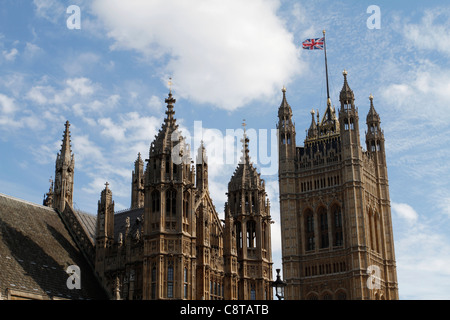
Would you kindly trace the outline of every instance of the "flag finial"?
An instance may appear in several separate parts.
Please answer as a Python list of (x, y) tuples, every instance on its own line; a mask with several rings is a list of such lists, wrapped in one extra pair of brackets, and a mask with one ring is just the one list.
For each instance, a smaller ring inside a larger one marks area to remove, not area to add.
[(168, 83), (169, 88), (170, 92), (171, 94), (172, 92), (172, 88), (173, 82), (172, 81), (172, 77), (170, 77)]

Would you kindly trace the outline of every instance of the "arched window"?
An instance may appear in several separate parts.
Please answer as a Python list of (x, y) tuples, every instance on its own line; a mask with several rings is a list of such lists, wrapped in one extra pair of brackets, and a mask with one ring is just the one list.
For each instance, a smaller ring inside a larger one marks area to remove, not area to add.
[(376, 150), (375, 141), (372, 141), (371, 144), (371, 152), (375, 152)]
[(322, 296), (322, 300), (331, 300), (333, 299), (331, 294), (327, 292), (328, 293), (326, 293)]
[(184, 271), (184, 298), (187, 299), (188, 297), (188, 270), (185, 266)]
[(173, 289), (174, 273), (174, 269), (172, 265), (169, 265), (167, 271), (167, 297), (169, 298), (173, 298)]
[(250, 296), (250, 300), (256, 300), (256, 293), (255, 286), (253, 283), (251, 286)]
[(344, 130), (349, 130), (349, 122), (347, 118), (345, 118), (344, 121)]
[(156, 267), (154, 266), (152, 267), (151, 276), (151, 297), (153, 300), (156, 299), (156, 280), (157, 282), (156, 275)]
[(187, 192), (185, 192), (183, 198), (183, 217), (186, 219), (190, 218), (189, 217), (189, 212), (190, 208), (189, 203), (189, 198), (190, 194)]
[(252, 220), (251, 220), (246, 223), (247, 230), (247, 247), (250, 248), (255, 248), (256, 246), (256, 222)]
[(160, 211), (160, 193), (156, 190), (151, 193), (152, 201), (152, 213), (155, 213)]
[(267, 235), (267, 225), (268, 224), (264, 223), (262, 225), (262, 242), (261, 240), (262, 245), (262, 249), (267, 249), (266, 239)]
[(379, 225), (379, 216), (376, 212), (373, 214), (374, 228), (374, 250), (378, 252), (380, 252), (379, 243), (378, 229)]
[(346, 294), (344, 291), (339, 291), (336, 296), (337, 298), (337, 300), (345, 300), (347, 299)]
[(235, 222), (236, 238), (236, 246), (238, 249), (243, 247), (242, 238), (242, 227), (240, 222)]
[(352, 118), (350, 118), (350, 130), (354, 130), (354, 119)]
[(319, 209), (318, 214), (320, 221), (320, 236), (321, 234), (320, 241), (320, 248), (328, 248), (329, 246), (328, 225), (328, 217), (326, 208), (322, 207), (320, 208)]
[(318, 295), (314, 293), (310, 293), (307, 297), (307, 300), (318, 300)]
[(172, 189), (170, 189), (166, 191), (166, 215), (169, 216), (171, 215), (174, 216), (176, 215), (176, 200), (177, 194), (176, 190)]
[(342, 222), (342, 218), (341, 207), (338, 205), (336, 205), (332, 207), (333, 222), (333, 245), (336, 246), (342, 246), (343, 244), (343, 239)]
[(314, 250), (315, 248), (314, 226), (314, 216), (313, 212), (309, 209), (305, 212), (304, 224), (305, 222), (305, 238), (306, 250), (309, 251)]

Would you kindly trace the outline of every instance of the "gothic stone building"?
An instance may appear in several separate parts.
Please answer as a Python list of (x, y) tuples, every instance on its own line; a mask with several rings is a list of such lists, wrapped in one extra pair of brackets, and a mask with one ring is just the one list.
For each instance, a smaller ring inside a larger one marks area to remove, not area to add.
[(279, 147), (279, 179), (282, 246), (283, 276), (287, 283), (285, 299), (398, 299), (398, 291), (385, 148), (384, 134), (380, 125), (380, 118), (374, 107), (372, 95), (370, 98), (370, 107), (366, 118), (367, 130), (365, 137), (366, 151), (361, 147), (358, 109), (355, 105), (355, 97), (347, 81), (347, 72), (344, 70), (344, 84), (340, 94), (340, 108), (337, 114), (329, 99), (322, 119), (312, 111), (311, 123), (302, 147), (296, 146), (296, 132), (293, 122), (292, 110), (286, 99), (286, 90), (283, 88), (283, 99), (278, 111)]
[(78, 243), (95, 270), (95, 274), (110, 299), (148, 300), (161, 299), (176, 299), (201, 300), (226, 299), (255, 300), (272, 299), (271, 222), (270, 207), (265, 190), (264, 182), (250, 160), (248, 147), (249, 141), (244, 132), (241, 160), (229, 182), (228, 191), (228, 201), (225, 205), (224, 220), (220, 219), (209, 193), (208, 182), (208, 162), (203, 142), (197, 153), (195, 167), (189, 156), (190, 151), (176, 124), (174, 105), (176, 101), (170, 92), (166, 100), (167, 106), (166, 116), (159, 132), (151, 144), (146, 166), (139, 153), (132, 174), (131, 199), (131, 209), (115, 213), (112, 192), (107, 183), (100, 196), (94, 234), (86, 235), (85, 216), (78, 214), (72, 207), (74, 172), (74, 157), (71, 151), (69, 125), (67, 121), (61, 150), (56, 159), (55, 186), (51, 187), (44, 201), (45, 205), (54, 207), (62, 216), (73, 233)]

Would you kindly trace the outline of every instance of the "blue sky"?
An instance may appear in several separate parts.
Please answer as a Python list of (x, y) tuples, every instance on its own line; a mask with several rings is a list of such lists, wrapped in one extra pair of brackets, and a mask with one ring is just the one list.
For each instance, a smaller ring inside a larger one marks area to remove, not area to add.
[[(270, 133), (277, 121), (277, 110), (282, 98), (281, 88), (286, 85), (288, 101), (293, 108), (297, 134), (297, 144), (302, 145), (310, 120), (310, 109), (325, 110), (326, 86), (322, 51), (302, 51), (301, 42), (307, 38), (319, 37), (326, 28), (331, 100), (334, 105), (339, 106), (338, 95), (343, 83), (342, 70), (347, 69), (349, 83), (354, 91), (360, 116), (361, 141), (364, 142), (365, 118), (369, 108), (369, 95), (373, 94), (375, 107), (380, 115), (385, 135), (400, 299), (450, 299), (450, 161), (450, 130), (448, 126), (450, 119), (450, 6), (447, 1), (224, 1), (25, 0), (3, 0), (0, 9), (0, 192), (40, 204), (54, 173), (54, 162), (60, 146), (65, 120), (71, 121), (72, 144), (76, 159), (74, 203), (80, 209), (95, 215), (98, 198), (107, 180), (110, 184), (118, 211), (130, 207), (131, 172), (138, 152), (146, 156), (151, 142), (161, 125), (165, 109), (164, 100), (168, 92), (168, 78), (173, 77), (176, 118), (184, 134), (192, 136), (192, 153), (204, 138), (210, 161), (210, 189), (217, 211), (222, 215), (227, 185), (237, 163), (229, 163), (217, 147), (219, 134), (225, 135), (229, 131), (239, 136), (242, 122), (246, 119), (247, 129), (259, 134), (253, 138), (252, 158), (264, 175), (273, 218), (273, 247), (274, 269), (281, 266), (278, 190), (276, 145), (270, 142)], [(81, 8), (81, 30), (67, 29), (67, 9), (72, 4)], [(366, 11), (371, 4), (380, 7), (380, 29), (368, 29), (367, 22), (371, 15)], [(240, 141), (224, 142), (227, 152), (239, 153)], [(193, 135), (200, 122), (204, 135)]]

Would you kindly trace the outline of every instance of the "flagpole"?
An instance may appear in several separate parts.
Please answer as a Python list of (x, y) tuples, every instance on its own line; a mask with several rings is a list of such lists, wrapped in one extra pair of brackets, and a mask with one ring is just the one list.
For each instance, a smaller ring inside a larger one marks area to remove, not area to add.
[(323, 31), (324, 44), (325, 62), (326, 75), (327, 89), (327, 104), (330, 99), (329, 89), (328, 74), (327, 62), (326, 45), (325, 35), (326, 31), (324, 29)]

